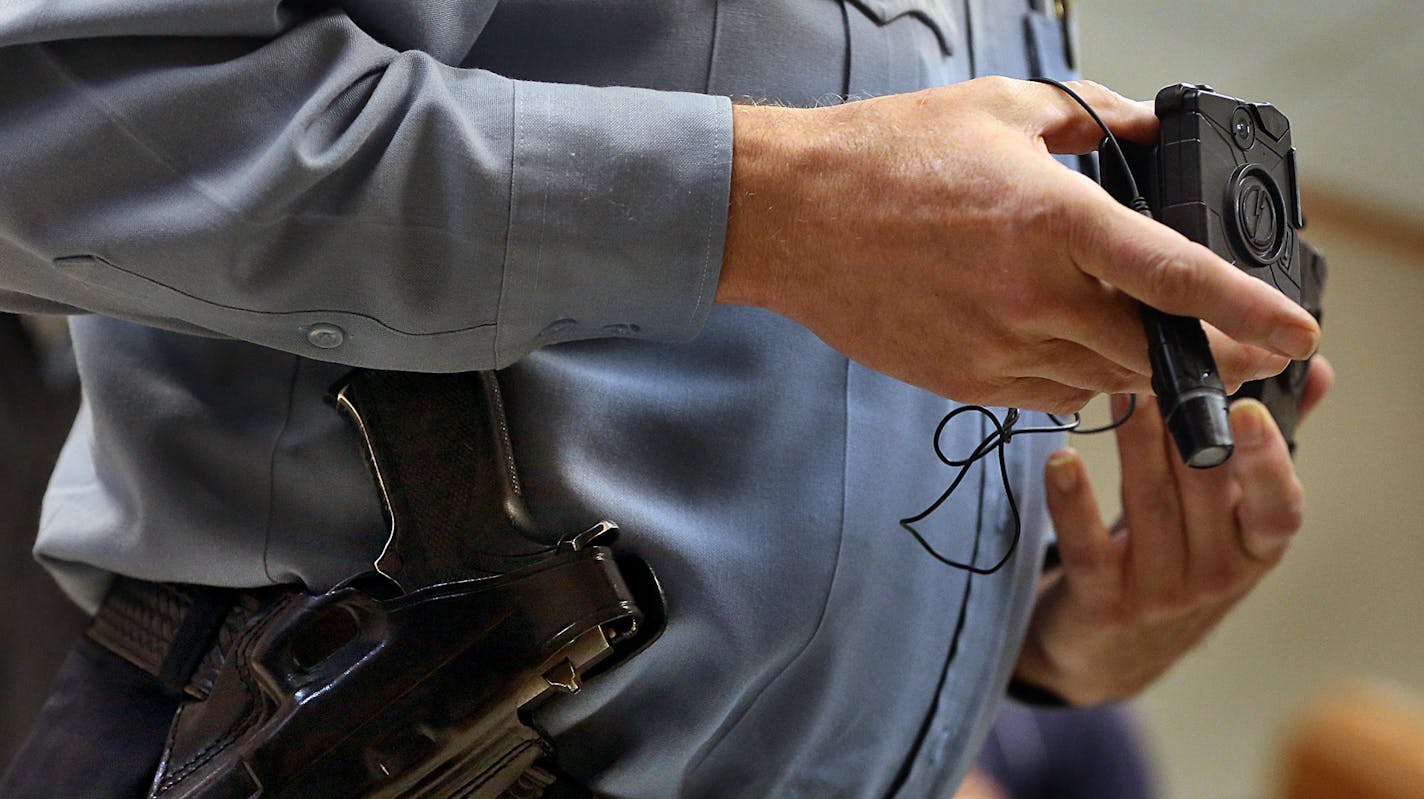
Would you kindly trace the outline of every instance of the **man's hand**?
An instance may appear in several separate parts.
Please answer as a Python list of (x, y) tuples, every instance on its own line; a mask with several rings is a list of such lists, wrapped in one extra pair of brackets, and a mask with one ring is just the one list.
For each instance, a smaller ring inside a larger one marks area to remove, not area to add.
[[(1289, 357), (1305, 357), (1316, 348), (1320, 331), (1312, 318), (1280, 293), (1217, 258), (1209, 250), (1117, 203), (1091, 180), (1060, 165), (1048, 154), (1092, 152), (1102, 132), (1076, 104), (1052, 86), (987, 77), (941, 89), (813, 109), (743, 106), (734, 108), (735, 139), (730, 216), (718, 301), (760, 306), (787, 315), (851, 358), (876, 370), (959, 401), (1063, 412), (1077, 410), (1098, 392), (1149, 392), (1150, 364), (1136, 299), (1168, 312), (1203, 318), (1212, 325), (1213, 349), (1227, 384), (1280, 372)], [(1072, 84), (1119, 135), (1144, 142), (1155, 138), (1158, 123), (1152, 109), (1090, 83)]]
[[(1047, 576), (1016, 671), (1016, 678), (1050, 689), (1075, 704), (1091, 704), (1134, 695), (1190, 650), (1280, 559), (1301, 522), (1303, 494), (1285, 443), (1266, 407), (1253, 399), (1234, 402), (1229, 413), (1237, 448), (1227, 464), (1206, 471), (1186, 468), (1177, 456), (1154, 402), (1140, 402), (1131, 419), (1118, 430), (1124, 516), (1111, 530), (1104, 525), (1081, 461), (1070, 449), (1053, 454), (1046, 469), (1047, 492), (1062, 561), (1061, 572)], [(1301, 416), (1320, 402), (1334, 378), (1328, 362), (1317, 356), (1309, 372)], [(1125, 412), (1126, 398), (1114, 397), (1115, 414)]]

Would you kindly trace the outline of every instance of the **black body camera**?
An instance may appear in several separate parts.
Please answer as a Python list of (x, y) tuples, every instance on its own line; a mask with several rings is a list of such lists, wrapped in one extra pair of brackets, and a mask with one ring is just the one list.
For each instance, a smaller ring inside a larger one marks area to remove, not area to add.
[[(1205, 85), (1180, 84), (1163, 89), (1157, 96), (1155, 108), (1162, 130), (1156, 147), (1122, 144), (1126, 160), (1155, 218), (1205, 246), (1225, 260), (1273, 286), (1320, 317), (1320, 300), (1325, 274), (1324, 259), (1297, 234), (1304, 224), (1289, 121), (1269, 103), (1252, 103), (1222, 94)], [(1227, 419), (1227, 396), (1199, 320), (1166, 314), (1145, 306), (1142, 310), (1153, 370), (1153, 386), (1164, 418), (1185, 463), (1205, 469), (1225, 462), (1234, 447)], [(1259, 397), (1268, 406), (1291, 445), (1308, 364), (1295, 361), (1281, 376), (1245, 384), (1237, 396)], [(1120, 201), (1131, 205), (1131, 189), (1114, 154), (1104, 149), (1100, 158), (1104, 186)]]

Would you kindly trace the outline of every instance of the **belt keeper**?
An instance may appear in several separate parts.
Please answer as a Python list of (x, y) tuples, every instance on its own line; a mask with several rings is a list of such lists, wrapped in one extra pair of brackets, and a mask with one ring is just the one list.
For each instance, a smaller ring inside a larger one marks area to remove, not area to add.
[(149, 582), (121, 576), (117, 578), (86, 632), (88, 637), (158, 680), (166, 693), (175, 698), (185, 697), (192, 676), (215, 642), (219, 631), (233, 606), (237, 592), (232, 589)]

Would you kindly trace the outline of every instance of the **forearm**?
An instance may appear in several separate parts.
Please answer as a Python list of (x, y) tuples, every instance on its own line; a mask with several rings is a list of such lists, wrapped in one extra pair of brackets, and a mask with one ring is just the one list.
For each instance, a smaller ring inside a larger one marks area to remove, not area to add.
[[(303, 355), (357, 365), (438, 371), (502, 367), (538, 346), (580, 338), (623, 336), (679, 341), (696, 334), (712, 301), (723, 240), (730, 166), (731, 123), (728, 100), (698, 95), (514, 81), (490, 73), (451, 67), (426, 52), (387, 47), (340, 13), (306, 19), (270, 14), (266, 30), (255, 21), (270, 3), (247, 2), (254, 20), (148, 20), (153, 30), (175, 27), (168, 38), (100, 34), (119, 23), (100, 19), (89, 28), (51, 30), (56, 41), (28, 44), (0, 23), (0, 137), (8, 156), (0, 168), (0, 293), (49, 308), (95, 311), (162, 327), (234, 337)], [(311, 335), (319, 324), (341, 328), (338, 338)]]

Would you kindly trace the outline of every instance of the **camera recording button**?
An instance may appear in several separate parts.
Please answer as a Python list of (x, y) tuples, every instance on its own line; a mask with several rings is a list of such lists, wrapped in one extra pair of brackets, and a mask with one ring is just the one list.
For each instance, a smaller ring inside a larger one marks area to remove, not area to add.
[(1256, 139), (1255, 126), (1250, 112), (1244, 105), (1236, 109), (1231, 118), (1231, 130), (1233, 138), (1238, 147), (1244, 150), (1250, 149)]

